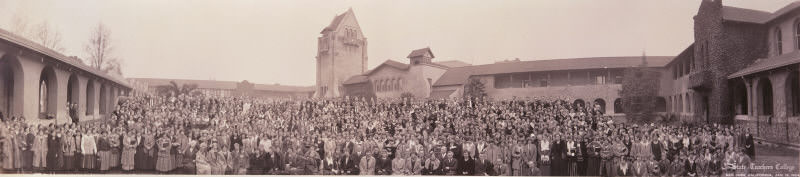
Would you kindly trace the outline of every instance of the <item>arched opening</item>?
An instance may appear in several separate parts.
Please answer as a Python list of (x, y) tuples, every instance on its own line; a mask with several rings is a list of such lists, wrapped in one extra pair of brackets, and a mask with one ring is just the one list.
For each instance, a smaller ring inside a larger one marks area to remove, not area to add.
[(786, 84), (786, 95), (788, 99), (787, 102), (787, 115), (794, 116), (800, 116), (800, 80), (798, 80), (798, 74), (800, 74), (798, 71), (792, 71), (787, 78)]
[(56, 100), (58, 89), (57, 80), (54, 69), (52, 67), (48, 66), (42, 70), (39, 81), (39, 95), (38, 100), (39, 114), (39, 118), (50, 119), (55, 118), (58, 106)]
[(614, 113), (623, 113), (623, 109), (622, 100), (621, 98), (618, 98), (614, 100)]
[(100, 90), (99, 93), (99, 111), (101, 115), (103, 115), (107, 113), (108, 99), (108, 89), (105, 84), (101, 84)]
[(86, 90), (86, 106), (85, 115), (93, 115), (94, 113), (96, 103), (95, 94), (96, 96), (94, 82), (93, 80), (88, 80)]
[(599, 98), (595, 100), (594, 101), (595, 108), (600, 109), (598, 110), (602, 113), (605, 113), (606, 108), (606, 104), (605, 100), (601, 99), (603, 98)]
[(748, 114), (748, 95), (746, 86), (744, 82), (740, 80), (734, 80), (732, 84), (733, 84), (732, 89), (732, 95), (734, 109), (733, 109), (736, 115), (744, 115)]
[(17, 58), (7, 55), (0, 58), (0, 117), (3, 121), (8, 120), (12, 117), (19, 117), (23, 112), (23, 100), (22, 96), (24, 91), (24, 87), (23, 83), (24, 79), (24, 74), (22, 71), (22, 67)]
[(663, 97), (659, 97), (661, 96), (657, 97), (656, 96), (655, 105), (655, 112), (666, 112), (667, 110), (667, 106), (666, 99)]
[(73, 123), (77, 123), (79, 118), (78, 111), (80, 101), (79, 100), (80, 96), (79, 95), (79, 83), (78, 78), (76, 74), (72, 74), (69, 79), (68, 81), (67, 94), (67, 107), (69, 116), (73, 122)]
[(772, 115), (773, 113), (773, 94), (772, 85), (769, 79), (767, 78), (762, 78), (758, 80), (757, 91), (758, 93), (759, 115)]
[(585, 106), (585, 101), (581, 99), (578, 99), (573, 102), (573, 106), (581, 108), (584, 108)]

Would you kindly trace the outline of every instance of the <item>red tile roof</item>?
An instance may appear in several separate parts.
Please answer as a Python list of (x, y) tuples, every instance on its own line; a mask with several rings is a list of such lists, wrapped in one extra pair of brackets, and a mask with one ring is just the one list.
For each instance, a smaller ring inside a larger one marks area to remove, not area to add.
[(724, 20), (743, 22), (761, 24), (767, 21), (771, 17), (771, 13), (767, 12), (750, 9), (728, 6), (723, 6), (722, 11), (722, 16)]
[[(131, 78), (133, 79), (142, 82), (146, 83), (152, 86), (165, 85), (169, 85), (171, 81), (175, 81), (178, 85), (189, 84), (197, 84), (199, 89), (209, 89), (230, 90), (234, 90), (240, 82), (230, 81), (201, 80), (177, 79), (146, 78)], [(307, 86), (291, 86), (263, 84), (254, 84), (254, 90), (274, 91), (291, 92), (306, 92), (313, 91), (315, 87)]]
[(369, 77), (364, 75), (357, 75), (349, 78), (344, 82), (343, 81), (343, 85), (355, 84), (360, 83), (364, 83), (368, 81), (369, 81)]
[[(629, 57), (603, 57), (585, 58), (563, 59), (542, 60), (511, 62), (469, 66), (452, 68), (448, 70), (436, 81), (435, 86), (462, 85), (470, 75), (485, 75), (507, 73), (542, 71), (577, 70), (584, 69), (609, 68), (622, 68), (640, 66), (642, 62), (642, 56), (631, 56)], [(646, 56), (648, 67), (665, 67), (674, 57), (672, 56)]]
[(768, 70), (777, 68), (788, 65), (800, 63), (800, 51), (795, 51), (790, 53), (763, 59), (759, 59), (755, 62), (751, 64), (747, 67), (732, 74), (728, 76), (728, 79), (736, 78), (739, 77)]
[(86, 65), (75, 59), (64, 55), (39, 44), (23, 37), (17, 35), (5, 30), (0, 28), (0, 39), (15, 44), (33, 51), (39, 53), (77, 68), (99, 77), (116, 83), (120, 85), (128, 88), (132, 88), (128, 82), (123, 80), (118, 79), (107, 74), (105, 72)]
[(329, 25), (320, 32), (322, 34), (327, 31), (329, 31), (336, 30), (341, 22), (345, 16), (345, 15), (349, 13), (353, 13), (352, 8), (351, 8), (346, 11), (346, 12), (336, 16)]
[(427, 48), (417, 49), (412, 51), (407, 57), (408, 58), (416, 57), (418, 56), (422, 56), (427, 53), (429, 53), (430, 54), (432, 58), (436, 58), (429, 47), (425, 47)]
[(459, 67), (470, 66), (471, 66), (471, 64), (458, 60), (450, 60), (446, 61), (434, 62), (434, 63), (445, 66), (449, 68)]
[(724, 20), (733, 21), (752, 23), (760, 24), (764, 24), (770, 22), (787, 14), (795, 10), (800, 9), (800, 0), (795, 2), (791, 3), (772, 13), (768, 12), (750, 9), (728, 6), (723, 6), (722, 13)]
[(362, 75), (370, 75), (377, 70), (382, 67), (385, 66), (393, 67), (402, 70), (407, 70), (409, 67), (409, 65), (404, 63), (402, 63), (392, 60), (386, 60), (385, 62), (379, 65), (373, 69), (366, 72)]

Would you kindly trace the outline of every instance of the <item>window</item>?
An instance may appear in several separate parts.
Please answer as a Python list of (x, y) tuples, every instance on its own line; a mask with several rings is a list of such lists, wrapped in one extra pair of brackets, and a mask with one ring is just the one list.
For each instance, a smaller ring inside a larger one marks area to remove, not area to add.
[(495, 75), (495, 79), (494, 84), (495, 88), (506, 88), (510, 87), (511, 83), (511, 75), (509, 74), (502, 74), (498, 75)]
[(781, 55), (783, 53), (782, 50), (782, 33), (780, 28), (776, 28), (775, 33), (775, 46), (774, 46), (776, 51), (776, 55)]
[(48, 98), (48, 92), (47, 94), (48, 89), (47, 84), (43, 78), (41, 81), (40, 79), (39, 98), (39, 113), (42, 115), (46, 115), (48, 112), (47, 108)]
[(800, 19), (796, 20), (794, 25), (795, 37), (795, 42), (796, 49), (800, 49)]

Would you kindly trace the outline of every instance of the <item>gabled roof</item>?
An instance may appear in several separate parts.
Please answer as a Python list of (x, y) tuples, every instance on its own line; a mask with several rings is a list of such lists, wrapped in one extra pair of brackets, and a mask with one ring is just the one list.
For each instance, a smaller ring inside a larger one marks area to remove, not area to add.
[(471, 66), (471, 64), (458, 60), (450, 60), (446, 61), (434, 62), (436, 64), (442, 65), (447, 67), (450, 68), (458, 67)]
[(33, 51), (47, 56), (61, 62), (65, 63), (99, 77), (116, 83), (120, 85), (128, 88), (132, 88), (128, 82), (123, 80), (118, 79), (109, 75), (104, 72), (94, 68), (86, 65), (75, 59), (64, 55), (39, 44), (30, 40), (12, 33), (1, 28), (0, 29), (0, 39), (4, 40), (28, 49)]
[(784, 66), (800, 63), (800, 51), (793, 51), (793, 52), (781, 55), (763, 59), (759, 59), (755, 62), (751, 64), (747, 67), (732, 74), (728, 76), (728, 80), (729, 79), (735, 78), (772, 69), (778, 68)]
[(367, 82), (369, 79), (369, 77), (364, 75), (356, 75), (347, 79), (343, 84), (344, 85), (354, 84)]
[(329, 25), (323, 29), (320, 33), (322, 34), (327, 31), (332, 31), (337, 29), (339, 24), (341, 24), (341, 23), (345, 16), (349, 13), (353, 13), (352, 7), (346, 11), (346, 12), (336, 16), (335, 17)]
[[(177, 79), (148, 78), (147, 78), (131, 78), (140, 82), (144, 82), (151, 86), (170, 85), (170, 81), (175, 81), (178, 85), (189, 84), (197, 84), (199, 89), (208, 89), (231, 90), (236, 89), (240, 82), (230, 81), (203, 80)], [(254, 90), (272, 91), (291, 92), (304, 92), (313, 91), (315, 88), (308, 86), (291, 86), (263, 84), (254, 84)]]
[(407, 58), (411, 58), (415, 57), (422, 56), (427, 53), (429, 53), (430, 54), (432, 58), (436, 58), (435, 57), (430, 48), (428, 47), (420, 49), (413, 50), (410, 54), (409, 54)]
[(768, 23), (789, 13), (800, 8), (800, 0), (795, 2), (791, 3), (772, 13), (768, 12), (750, 9), (728, 6), (723, 6), (722, 11), (722, 15), (724, 20), (741, 22), (751, 23), (762, 24)]
[[(585, 58), (563, 59), (542, 60), (511, 62), (469, 66), (452, 68), (448, 70), (436, 81), (435, 86), (461, 85), (466, 81), (469, 76), (476, 75), (484, 75), (510, 73), (544, 71), (576, 70), (585, 69), (616, 68), (623, 68), (640, 66), (642, 63), (642, 56), (628, 56), (626, 57), (603, 57)], [(647, 67), (665, 67), (665, 65), (675, 58), (672, 56), (646, 56), (647, 62)]]
[(373, 69), (366, 72), (362, 75), (370, 75), (374, 72), (380, 70), (378, 69), (384, 66), (393, 67), (397, 69), (403, 70), (407, 70), (409, 67), (409, 65), (404, 63), (402, 63), (392, 60), (386, 60), (385, 62), (379, 65)]
[(757, 10), (741, 8), (737, 7), (727, 6), (722, 6), (722, 16), (724, 20), (742, 22), (751, 23), (762, 24), (769, 20), (772, 14), (771, 13)]

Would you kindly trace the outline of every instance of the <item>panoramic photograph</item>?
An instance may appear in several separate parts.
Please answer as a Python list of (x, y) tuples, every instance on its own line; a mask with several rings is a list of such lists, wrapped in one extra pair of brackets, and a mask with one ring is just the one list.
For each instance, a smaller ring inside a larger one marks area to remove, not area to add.
[(659, 0), (407, 0), (224, 0), (0, 0), (0, 176), (167, 175), (232, 175), (497, 176), (800, 176), (800, 0), (703, 0), (681, 1)]

